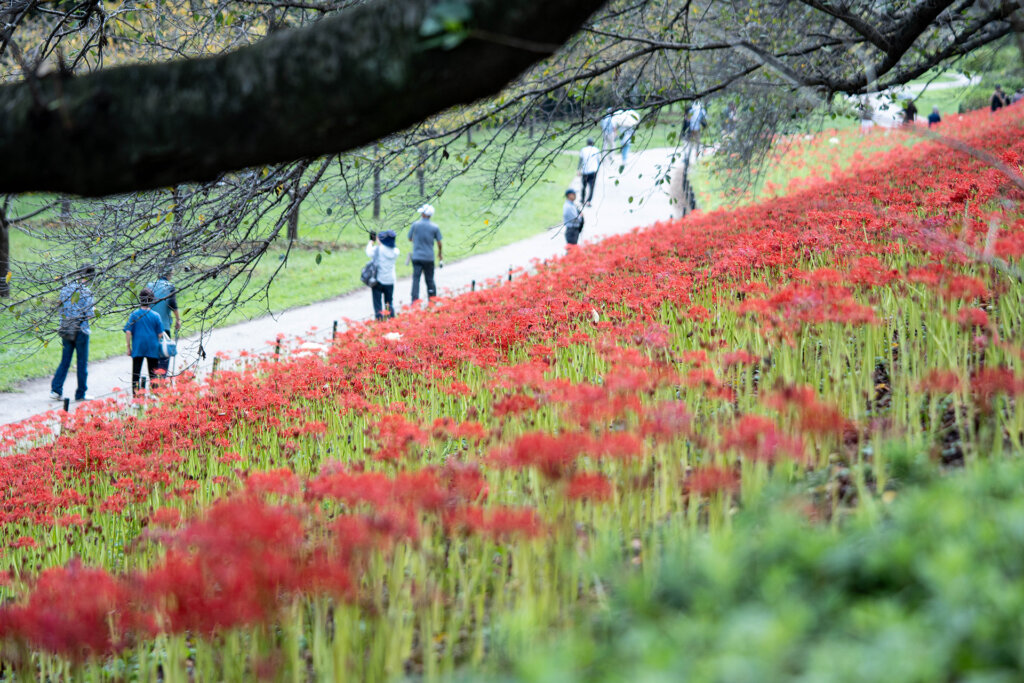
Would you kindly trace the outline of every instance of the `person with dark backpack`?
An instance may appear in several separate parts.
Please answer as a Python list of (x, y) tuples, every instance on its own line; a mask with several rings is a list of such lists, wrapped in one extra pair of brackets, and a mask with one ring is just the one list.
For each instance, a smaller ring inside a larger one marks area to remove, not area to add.
[(61, 319), (58, 334), (62, 341), (62, 356), (51, 383), (50, 399), (63, 400), (63, 386), (66, 379), (73, 355), (77, 357), (77, 386), (74, 397), (76, 401), (88, 400), (92, 398), (87, 394), (88, 358), (90, 334), (89, 319), (95, 316), (93, 295), (87, 284), (95, 277), (95, 267), (86, 266), (72, 274), (72, 280), (61, 289), (59, 299)]

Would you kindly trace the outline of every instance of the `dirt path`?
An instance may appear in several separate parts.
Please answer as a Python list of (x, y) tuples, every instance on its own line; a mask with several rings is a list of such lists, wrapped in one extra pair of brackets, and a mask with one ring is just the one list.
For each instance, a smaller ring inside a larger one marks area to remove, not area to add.
[[(962, 74), (949, 74), (955, 76), (955, 80), (938, 81), (927, 85), (921, 84), (907, 85), (878, 93), (869, 97), (869, 101), (874, 111), (873, 119), (876, 125), (892, 128), (902, 125), (903, 121), (902, 111), (903, 101), (906, 97), (917, 98), (926, 88), (930, 91), (943, 90), (966, 87), (980, 82), (980, 76), (973, 76), (969, 78)], [(917, 114), (920, 120), (925, 120), (930, 112), (921, 111)], [(943, 115), (948, 115), (956, 112), (942, 112)], [(894, 101), (891, 95), (897, 95)]]
[[(655, 181), (672, 163), (672, 149), (656, 149), (633, 153), (621, 174), (618, 154), (602, 165), (592, 206), (585, 209), (585, 229), (581, 238), (583, 244), (671, 218), (674, 212), (668, 196), (668, 183), (655, 185)], [(329, 300), (215, 330), (202, 339), (206, 360), (198, 360), (199, 337), (180, 341), (177, 367), (191, 366), (200, 374), (208, 372), (216, 354), (234, 359), (242, 351), (267, 351), (279, 335), (324, 339), (329, 338), (334, 320), (343, 328), (346, 320), (365, 320), (373, 315), (369, 292), (364, 289)], [(450, 296), (490, 281), (493, 287), (506, 280), (509, 269), (528, 268), (537, 260), (544, 260), (564, 253), (564, 236), (559, 228), (496, 250), (447, 264), (436, 272), (439, 294)], [(59, 407), (59, 403), (49, 399), (50, 377), (26, 381), (13, 392), (0, 393), (0, 424), (15, 422)], [(130, 360), (126, 357), (116, 357), (89, 365), (89, 394), (96, 398), (124, 396), (130, 387)], [(564, 187), (553, 187), (550, 202), (551, 223), (560, 222)], [(396, 283), (395, 298), (399, 307), (409, 304), (411, 281), (405, 277)], [(73, 364), (64, 388), (66, 395), (72, 395), (75, 387)], [(57, 351), (50, 351), (55, 369), (59, 358)], [(399, 315), (410, 315), (416, 312), (399, 308)], [(443, 227), (445, 217), (437, 216), (438, 223)], [(571, 182), (579, 188), (578, 177)]]

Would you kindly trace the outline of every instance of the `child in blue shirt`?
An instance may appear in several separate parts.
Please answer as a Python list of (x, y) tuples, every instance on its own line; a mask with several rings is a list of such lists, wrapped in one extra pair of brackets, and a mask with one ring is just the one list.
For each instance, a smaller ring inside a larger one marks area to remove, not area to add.
[(163, 324), (159, 315), (151, 309), (155, 299), (152, 289), (146, 288), (139, 293), (140, 308), (131, 314), (124, 328), (126, 334), (127, 354), (132, 357), (132, 396), (136, 395), (140, 383), (142, 363), (145, 358), (151, 387), (156, 385), (157, 365), (160, 358), (160, 339), (163, 332)]

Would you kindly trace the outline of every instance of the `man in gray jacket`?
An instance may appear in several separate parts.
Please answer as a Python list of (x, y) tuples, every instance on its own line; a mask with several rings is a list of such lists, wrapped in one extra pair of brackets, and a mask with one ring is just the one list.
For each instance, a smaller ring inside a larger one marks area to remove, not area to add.
[(567, 244), (577, 245), (580, 233), (583, 229), (584, 221), (582, 215), (582, 209), (575, 204), (576, 197), (576, 193), (574, 189), (570, 188), (565, 193), (566, 200), (563, 209), (563, 222), (566, 240)]
[(437, 242), (438, 262), (443, 268), (442, 236), (438, 226), (430, 220), (434, 213), (434, 206), (425, 203), (419, 210), (421, 218), (412, 224), (407, 237), (413, 244), (411, 259), (413, 266), (413, 277), (411, 293), (411, 302), (419, 300), (419, 287), (421, 272), (425, 280), (428, 298), (436, 297), (436, 286), (434, 278), (434, 260), (433, 243)]

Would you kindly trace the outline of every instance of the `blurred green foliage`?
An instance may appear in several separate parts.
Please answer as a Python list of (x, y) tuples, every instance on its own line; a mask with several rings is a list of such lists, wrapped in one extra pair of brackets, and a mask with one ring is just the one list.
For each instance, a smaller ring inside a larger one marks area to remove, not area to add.
[(625, 562), (616, 551), (607, 607), (579, 620), (579, 625), (550, 644), (506, 665), (507, 679), (530, 681), (884, 681), (1019, 681), (1024, 671), (1024, 462), (982, 463), (966, 471), (924, 474), (919, 463), (903, 460), (901, 467), (918, 486), (884, 494), (889, 503), (873, 500), (874, 513), (860, 510), (838, 525), (808, 521), (804, 498), (790, 493), (737, 514), (731, 531), (668, 544), (658, 557), (644, 557), (641, 564)]

